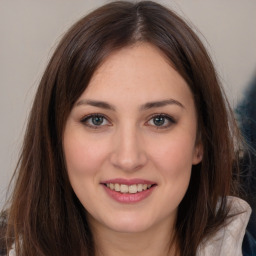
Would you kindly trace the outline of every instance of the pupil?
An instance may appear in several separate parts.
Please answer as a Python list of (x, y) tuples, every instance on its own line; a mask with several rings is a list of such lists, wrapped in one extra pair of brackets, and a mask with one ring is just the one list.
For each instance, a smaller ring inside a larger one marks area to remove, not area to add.
[(165, 120), (165, 118), (160, 116), (159, 117), (155, 117), (153, 122), (155, 122), (153, 123), (157, 126), (160, 126), (164, 124)]
[(103, 122), (103, 117), (97, 116), (92, 118), (92, 123), (95, 125), (101, 125)]

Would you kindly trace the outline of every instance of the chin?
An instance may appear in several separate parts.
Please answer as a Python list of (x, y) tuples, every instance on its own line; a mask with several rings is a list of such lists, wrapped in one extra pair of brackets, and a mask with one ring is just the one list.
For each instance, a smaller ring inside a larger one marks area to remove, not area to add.
[(140, 233), (145, 231), (149, 229), (148, 225), (143, 225), (140, 223), (141, 224), (133, 223), (132, 225), (124, 223), (119, 223), (121, 224), (114, 225), (112, 228), (110, 227), (113, 231), (121, 233)]
[[(154, 221), (150, 220), (145, 218), (145, 216), (141, 216), (141, 219), (138, 215), (134, 216), (131, 216), (128, 215), (120, 217), (116, 217), (110, 220), (111, 221), (106, 221), (105, 224), (109, 229), (111, 229), (116, 232), (125, 233), (138, 233), (143, 232), (149, 229), (154, 225)], [(114, 219), (114, 223), (113, 221)]]

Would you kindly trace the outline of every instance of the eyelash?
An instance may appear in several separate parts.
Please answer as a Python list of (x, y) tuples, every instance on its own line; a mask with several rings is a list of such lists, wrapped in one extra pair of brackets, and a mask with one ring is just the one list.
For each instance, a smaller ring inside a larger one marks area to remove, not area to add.
[(170, 127), (171, 126), (176, 123), (176, 120), (172, 117), (166, 114), (154, 114), (154, 116), (153, 114), (147, 122), (148, 123), (155, 118), (162, 118), (166, 119), (163, 121), (166, 122), (167, 120), (168, 124), (166, 125), (162, 125), (160, 126), (154, 125), (153, 124), (154, 128), (159, 129), (166, 129)]
[[(86, 116), (82, 118), (81, 123), (82, 123), (87, 126), (93, 129), (98, 129), (102, 127), (104, 125), (100, 125), (90, 124), (88, 123), (90, 119), (98, 117), (99, 118), (103, 118), (103, 120), (107, 121), (109, 124), (109, 121), (105, 116), (101, 114), (95, 113), (96, 114), (91, 114)], [(106, 125), (109, 126), (110, 126), (110, 124)]]
[[(157, 129), (166, 129), (170, 127), (171, 125), (176, 123), (176, 120), (172, 117), (166, 114), (153, 114), (146, 123), (147, 126), (152, 126)], [(95, 118), (103, 118), (103, 123), (104, 121), (104, 120), (110, 123), (110, 122), (103, 114), (95, 113), (96, 114), (91, 114), (86, 116), (81, 119), (81, 123), (82, 123), (88, 127), (94, 129), (99, 129), (103, 127), (101, 126), (111, 126), (111, 124), (102, 124), (97, 125), (93, 124), (89, 124), (90, 119)], [(155, 118), (162, 118), (164, 119), (164, 123), (168, 122), (168, 124), (162, 125), (160, 126), (147, 124)]]

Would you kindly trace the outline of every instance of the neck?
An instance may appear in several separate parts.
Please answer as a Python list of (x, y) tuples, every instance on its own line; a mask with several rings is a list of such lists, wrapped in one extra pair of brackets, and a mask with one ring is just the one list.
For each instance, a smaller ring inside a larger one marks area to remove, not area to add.
[(158, 256), (175, 256), (180, 255), (176, 252), (178, 252), (177, 243), (174, 238), (174, 230), (170, 222), (170, 226), (166, 226), (166, 222), (164, 222), (163, 225), (159, 225), (143, 232), (131, 233), (116, 232), (105, 227), (102, 227), (99, 229), (92, 226), (92, 230), (94, 238), (96, 251), (96, 256), (126, 256), (135, 255)]

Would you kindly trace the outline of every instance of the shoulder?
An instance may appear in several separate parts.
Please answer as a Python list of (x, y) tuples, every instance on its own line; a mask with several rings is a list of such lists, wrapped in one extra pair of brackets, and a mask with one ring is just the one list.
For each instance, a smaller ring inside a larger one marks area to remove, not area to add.
[(226, 225), (225, 225), (218, 231), (214, 235), (202, 242), (198, 249), (197, 256), (216, 256), (214, 255), (223, 256), (242, 256), (242, 245), (246, 230), (247, 225), (251, 214), (251, 209), (248, 203), (241, 199), (234, 197), (228, 197), (227, 202), (230, 207), (230, 212), (229, 212), (232, 217), (230, 217)]

